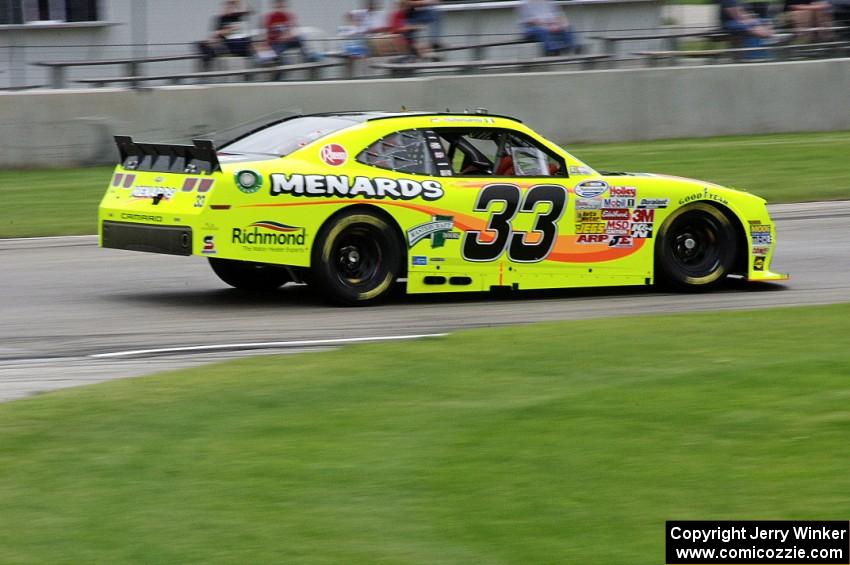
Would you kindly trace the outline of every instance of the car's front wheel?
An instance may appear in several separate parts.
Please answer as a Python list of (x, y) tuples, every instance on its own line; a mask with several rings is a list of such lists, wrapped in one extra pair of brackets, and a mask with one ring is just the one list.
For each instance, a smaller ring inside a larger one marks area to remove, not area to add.
[(343, 214), (329, 222), (321, 229), (312, 252), (311, 269), (312, 280), (325, 295), (336, 302), (347, 305), (364, 305), (376, 302), (386, 297), (399, 274), (401, 268), (403, 252), (396, 232), (386, 219), (379, 215), (361, 210), (354, 210)]
[(720, 283), (730, 271), (735, 261), (736, 249), (735, 231), (730, 221), (722, 212), (712, 205), (701, 203), (697, 203), (678, 210), (671, 215), (662, 227), (657, 236), (656, 249), (656, 279), (663, 284), (682, 290), (699, 290), (708, 289)]
[(284, 267), (262, 263), (209, 257), (209, 262), (213, 270), (222, 281), (235, 288), (248, 291), (268, 291), (276, 289), (292, 279)]

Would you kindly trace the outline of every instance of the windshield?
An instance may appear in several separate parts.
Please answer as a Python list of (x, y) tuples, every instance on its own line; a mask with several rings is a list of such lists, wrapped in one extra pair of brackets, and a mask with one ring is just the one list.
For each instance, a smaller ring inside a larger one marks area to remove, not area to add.
[(325, 136), (358, 123), (358, 120), (337, 116), (312, 116), (291, 119), (268, 127), (250, 134), (225, 145), (220, 149), (222, 153), (251, 153), (273, 155), (283, 157)]

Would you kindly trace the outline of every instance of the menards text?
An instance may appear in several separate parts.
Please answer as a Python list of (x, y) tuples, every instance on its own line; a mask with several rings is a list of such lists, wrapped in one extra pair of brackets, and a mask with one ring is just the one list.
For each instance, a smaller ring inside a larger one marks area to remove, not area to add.
[(444, 192), (440, 183), (432, 180), (420, 181), (409, 179), (370, 178), (361, 176), (351, 177), (344, 175), (337, 176), (331, 175), (272, 174), (270, 194), (274, 196), (284, 194), (307, 197), (342, 197), (351, 198), (360, 197), (375, 199), (411, 200), (417, 198), (432, 201), (441, 198)]

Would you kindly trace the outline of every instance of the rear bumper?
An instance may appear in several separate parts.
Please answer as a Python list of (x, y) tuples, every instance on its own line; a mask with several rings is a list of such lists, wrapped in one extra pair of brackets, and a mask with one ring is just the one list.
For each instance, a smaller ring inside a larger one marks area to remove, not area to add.
[(186, 256), (192, 255), (193, 243), (192, 227), (186, 226), (166, 226), (110, 221), (103, 221), (101, 228), (101, 246), (107, 248)]

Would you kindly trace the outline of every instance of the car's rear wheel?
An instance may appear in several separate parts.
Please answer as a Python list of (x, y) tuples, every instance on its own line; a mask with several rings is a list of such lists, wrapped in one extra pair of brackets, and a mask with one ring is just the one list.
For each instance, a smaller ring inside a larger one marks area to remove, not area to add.
[(381, 216), (367, 211), (355, 210), (346, 213), (326, 223), (320, 231), (312, 252), (311, 279), (323, 293), (333, 301), (347, 305), (366, 305), (379, 301), (387, 296), (400, 272), (403, 254), (398, 235), (388, 221)]
[(268, 291), (276, 289), (292, 279), (284, 267), (262, 263), (209, 257), (209, 262), (213, 270), (222, 281), (235, 288), (248, 291)]
[(656, 249), (656, 277), (661, 283), (680, 290), (702, 290), (712, 288), (721, 282), (730, 271), (734, 263), (736, 254), (736, 241), (734, 229), (729, 219), (717, 208), (709, 204), (697, 203), (678, 210), (671, 215), (662, 227), (657, 236)]

